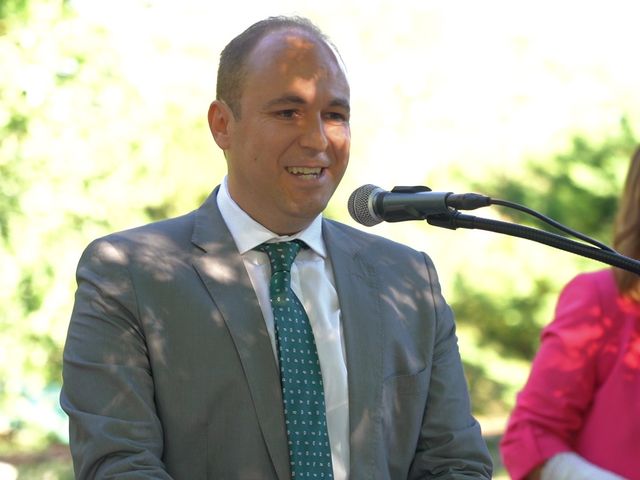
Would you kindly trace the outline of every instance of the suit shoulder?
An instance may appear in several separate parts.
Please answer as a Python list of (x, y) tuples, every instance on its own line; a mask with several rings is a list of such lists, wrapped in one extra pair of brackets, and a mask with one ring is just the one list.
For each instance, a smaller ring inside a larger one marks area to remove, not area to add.
[(123, 241), (129, 241), (139, 239), (148, 236), (158, 235), (169, 236), (178, 236), (185, 233), (190, 235), (193, 229), (195, 211), (179, 216), (161, 220), (111, 233), (97, 240), (107, 240), (117, 243)]
[(185, 245), (189, 245), (193, 230), (195, 211), (184, 215), (154, 222), (116, 232), (94, 239), (86, 248), (83, 256), (92, 255), (103, 256), (107, 254), (112, 258), (117, 252), (117, 256), (133, 256), (152, 251), (158, 252), (163, 251), (181, 250)]
[(384, 237), (379, 235), (366, 232), (337, 221), (325, 219), (325, 225), (336, 234), (344, 237), (344, 241), (349, 241), (359, 250), (364, 248), (384, 250), (387, 253), (396, 253), (400, 255), (421, 256), (426, 254), (406, 245)]

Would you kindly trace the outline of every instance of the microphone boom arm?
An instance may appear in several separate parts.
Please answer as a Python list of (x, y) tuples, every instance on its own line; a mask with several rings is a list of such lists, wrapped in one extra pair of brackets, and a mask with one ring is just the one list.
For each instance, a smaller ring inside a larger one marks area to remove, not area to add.
[(526, 239), (608, 264), (640, 275), (640, 261), (625, 256), (613, 251), (604, 250), (575, 241), (554, 233), (513, 223), (462, 214), (455, 210), (447, 214), (428, 215), (424, 219), (431, 225), (454, 230), (458, 228), (475, 229), (489, 231)]

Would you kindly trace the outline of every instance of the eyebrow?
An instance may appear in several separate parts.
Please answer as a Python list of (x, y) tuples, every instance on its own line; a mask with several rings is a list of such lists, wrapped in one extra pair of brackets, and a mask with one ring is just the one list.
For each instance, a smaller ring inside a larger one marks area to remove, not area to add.
[[(281, 105), (289, 104), (306, 105), (307, 101), (301, 97), (297, 95), (290, 94), (286, 94), (282, 96), (269, 101), (265, 105), (266, 108), (270, 108)], [(336, 98), (331, 101), (329, 105), (333, 107), (339, 107), (344, 108), (348, 112), (350, 112), (350, 105), (348, 100), (343, 98)]]
[(338, 107), (342, 107), (343, 108), (348, 112), (350, 112), (350, 104), (348, 100), (343, 98), (336, 98), (330, 102), (330, 106)]

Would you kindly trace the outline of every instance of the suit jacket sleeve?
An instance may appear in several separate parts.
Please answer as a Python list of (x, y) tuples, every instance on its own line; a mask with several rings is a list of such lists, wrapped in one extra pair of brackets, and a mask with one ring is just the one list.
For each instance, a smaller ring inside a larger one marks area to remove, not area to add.
[(415, 457), (411, 467), (409, 478), (414, 479), (436, 478), (443, 479), (468, 479), (491, 478), (492, 470), (492, 462), (478, 423), (471, 414), (469, 397), (458, 348), (453, 313), (442, 296), (436, 271), (430, 259), (425, 254), (424, 258), (429, 276), (435, 311), (435, 334), (429, 391), (421, 430)]
[(125, 250), (106, 240), (98, 240), (88, 247), (80, 260), (77, 271), (78, 287), (63, 356), (63, 386), (60, 403), (70, 418), (70, 443), (77, 479), (112, 478), (139, 478), (170, 479), (161, 460), (163, 448), (163, 432), (154, 404), (154, 388), (145, 339), (140, 325), (135, 292), (129, 271), (130, 259)]

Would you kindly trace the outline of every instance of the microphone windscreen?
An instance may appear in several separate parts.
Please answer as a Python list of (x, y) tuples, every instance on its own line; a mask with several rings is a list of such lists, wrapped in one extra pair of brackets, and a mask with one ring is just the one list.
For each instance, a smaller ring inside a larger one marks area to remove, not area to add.
[(374, 185), (368, 184), (360, 187), (353, 191), (348, 200), (348, 210), (351, 217), (357, 222), (365, 226), (372, 226), (381, 223), (382, 220), (375, 216), (369, 207), (372, 194), (375, 190), (381, 190), (380, 188)]

